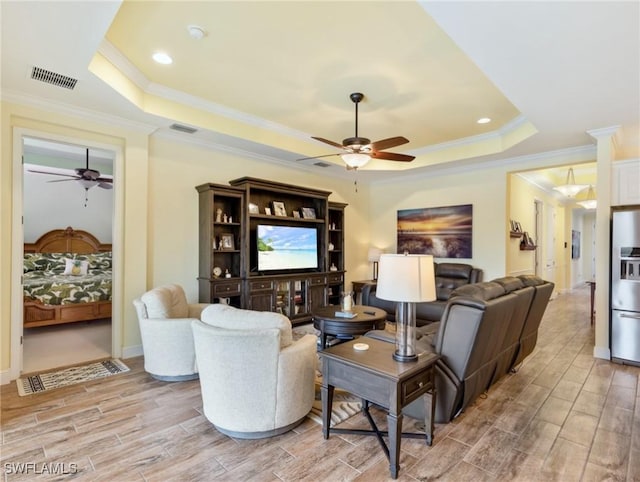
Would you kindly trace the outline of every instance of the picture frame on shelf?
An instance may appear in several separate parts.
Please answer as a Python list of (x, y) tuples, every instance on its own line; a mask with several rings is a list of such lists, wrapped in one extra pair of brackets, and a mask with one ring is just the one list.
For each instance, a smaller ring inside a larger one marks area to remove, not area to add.
[(272, 206), (273, 204), (273, 211), (275, 216), (286, 217), (287, 215), (284, 202), (277, 201), (273, 201)]
[(300, 212), (296, 210), (292, 211), (292, 213), (294, 218), (300, 218)]
[(305, 207), (301, 208), (302, 218), (307, 219), (316, 219), (316, 213), (314, 208), (310, 207)]
[(220, 238), (220, 242), (219, 244), (220, 250), (234, 250), (235, 248), (234, 239), (234, 235), (229, 233), (225, 234), (221, 234)]
[(270, 207), (265, 207), (265, 215), (270, 215), (268, 216), (272, 215), (272, 212)]
[(259, 214), (259, 208), (257, 204), (253, 203), (249, 203), (248, 206), (248, 210), (250, 214)]

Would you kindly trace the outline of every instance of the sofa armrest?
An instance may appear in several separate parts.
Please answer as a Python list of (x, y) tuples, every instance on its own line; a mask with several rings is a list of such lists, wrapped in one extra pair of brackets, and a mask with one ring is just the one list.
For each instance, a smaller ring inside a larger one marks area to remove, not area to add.
[(474, 268), (471, 270), (469, 282), (471, 284), (475, 283), (482, 282), (483, 278), (483, 270), (478, 268)]

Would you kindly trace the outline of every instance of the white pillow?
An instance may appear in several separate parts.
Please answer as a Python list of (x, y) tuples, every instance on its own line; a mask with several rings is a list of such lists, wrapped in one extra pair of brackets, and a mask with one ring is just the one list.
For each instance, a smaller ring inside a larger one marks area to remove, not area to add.
[(86, 275), (88, 270), (88, 261), (84, 260), (70, 259), (65, 259), (65, 268), (64, 275), (68, 275), (79, 276)]

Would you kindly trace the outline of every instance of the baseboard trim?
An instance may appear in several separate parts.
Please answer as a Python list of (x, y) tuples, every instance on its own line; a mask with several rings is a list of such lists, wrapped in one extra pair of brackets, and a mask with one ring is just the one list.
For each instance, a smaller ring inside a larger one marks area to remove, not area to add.
[(610, 349), (606, 347), (602, 347), (594, 346), (593, 355), (596, 358), (610, 360), (611, 356)]
[(0, 385), (4, 385), (8, 384), (12, 381), (11, 376), (11, 371), (9, 370), (2, 370), (4, 371), (0, 371)]
[(143, 354), (143, 349), (142, 345), (135, 345), (137, 346), (123, 347), (122, 352), (122, 357), (123, 359), (136, 357), (138, 356), (142, 356)]

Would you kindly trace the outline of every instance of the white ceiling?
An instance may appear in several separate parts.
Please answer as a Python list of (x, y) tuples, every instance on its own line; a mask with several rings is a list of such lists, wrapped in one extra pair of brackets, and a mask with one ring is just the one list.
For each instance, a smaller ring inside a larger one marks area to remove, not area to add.
[[(620, 125), (617, 148), (622, 157), (640, 157), (640, 3), (635, 2), (326, 2), (170, 2), (76, 2), (70, 1), (26, 2), (0, 1), (2, 28), (2, 99), (34, 104), (156, 130), (157, 134), (192, 139), (246, 155), (308, 169), (315, 161), (296, 161), (301, 157), (333, 154), (337, 151), (310, 138), (317, 135), (337, 142), (354, 134), (354, 110), (348, 94), (357, 91), (365, 93), (359, 116), (359, 134), (374, 140), (401, 135), (411, 142), (390, 151), (417, 155), (411, 164), (374, 160), (361, 173), (371, 179), (406, 168), (408, 173), (448, 165), (465, 165), (592, 145), (588, 130)], [(33, 65), (78, 79), (76, 89), (69, 90), (29, 79)], [(164, 50), (175, 58), (172, 66), (157, 66), (149, 58), (155, 50)], [(335, 175), (347, 175), (339, 156), (323, 157)], [(168, 128), (174, 122), (198, 128), (196, 135), (177, 133)], [(203, 26), (207, 35), (199, 41), (188, 36), (187, 25)], [(483, 125), (474, 122), (485, 115), (494, 121)]]

